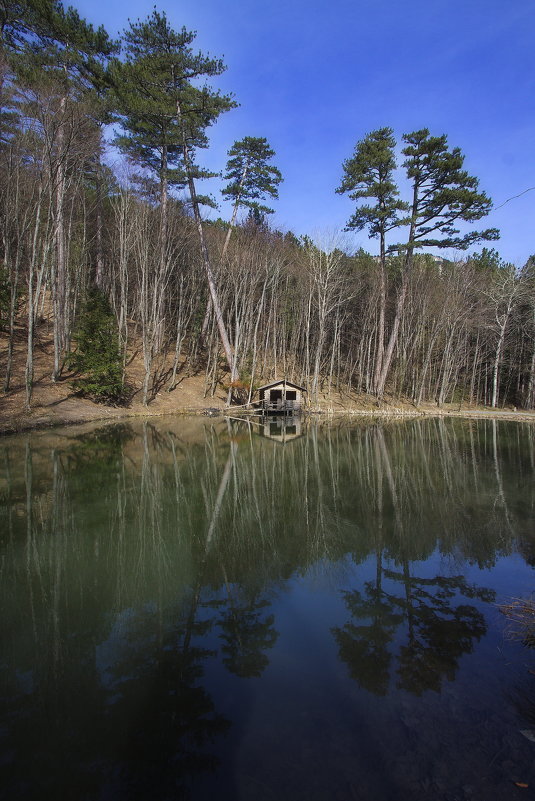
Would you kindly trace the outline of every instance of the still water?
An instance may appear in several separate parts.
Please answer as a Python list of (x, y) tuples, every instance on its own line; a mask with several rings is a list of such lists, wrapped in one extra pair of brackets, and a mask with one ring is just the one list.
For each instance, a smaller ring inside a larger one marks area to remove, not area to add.
[(535, 743), (521, 732), (535, 731), (535, 652), (511, 637), (498, 604), (533, 591), (535, 556), (535, 427), (526, 424), (432, 419), (390, 423), (306, 422), (293, 428), (225, 420), (161, 418), (157, 421), (43, 432), (0, 440), (0, 592), (1, 797), (12, 799), (110, 800), (327, 801), (496, 801), (534, 797)]

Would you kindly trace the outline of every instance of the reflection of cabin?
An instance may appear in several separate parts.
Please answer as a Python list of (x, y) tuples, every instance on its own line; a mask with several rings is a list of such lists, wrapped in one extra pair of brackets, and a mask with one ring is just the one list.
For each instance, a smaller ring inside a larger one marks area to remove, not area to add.
[(258, 389), (259, 399), (255, 404), (264, 414), (292, 414), (299, 411), (303, 408), (305, 388), (284, 379), (263, 386)]
[(264, 422), (260, 426), (259, 432), (262, 436), (283, 444), (299, 437), (304, 433), (302, 430), (302, 422), (300, 416), (292, 417), (291, 421), (284, 417), (273, 418), (264, 417)]

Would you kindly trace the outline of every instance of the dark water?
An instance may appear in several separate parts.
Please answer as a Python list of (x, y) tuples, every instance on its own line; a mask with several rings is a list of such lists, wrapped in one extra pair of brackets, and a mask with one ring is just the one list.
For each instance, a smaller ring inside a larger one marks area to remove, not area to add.
[(535, 561), (535, 428), (525, 424), (434, 420), (381, 424), (310, 424), (283, 432), (276, 423), (263, 429), (237, 421), (164, 419), (154, 422), (32, 434), (0, 440), (1, 700), (1, 797), (16, 799), (190, 799), (306, 801), (337, 799), (376, 801), (496, 801), (535, 797), (535, 744), (521, 733), (535, 728), (535, 652), (509, 637), (498, 603), (532, 593)]

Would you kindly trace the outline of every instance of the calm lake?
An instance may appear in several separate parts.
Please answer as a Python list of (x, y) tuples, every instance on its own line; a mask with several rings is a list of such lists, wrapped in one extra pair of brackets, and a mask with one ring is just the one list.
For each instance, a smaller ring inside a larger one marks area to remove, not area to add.
[(498, 604), (533, 592), (535, 559), (535, 426), (510, 422), (428, 419), (383, 422), (309, 421), (284, 429), (282, 419), (263, 425), (219, 418), (158, 418), (152, 421), (40, 432), (0, 439), (1, 701), (0, 798), (115, 801), (183, 799), (229, 801), (497, 801), (534, 798), (535, 743), (525, 735), (535, 732), (535, 653), (513, 637)]

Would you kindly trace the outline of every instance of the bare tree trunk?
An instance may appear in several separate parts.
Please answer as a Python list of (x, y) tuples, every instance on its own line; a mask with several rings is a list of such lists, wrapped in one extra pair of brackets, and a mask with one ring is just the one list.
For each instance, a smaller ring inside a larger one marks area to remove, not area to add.
[(498, 340), (495, 353), (492, 377), (492, 397), (491, 404), (492, 408), (496, 408), (498, 401), (498, 379), (504, 343), (507, 324), (511, 313), (513, 301), (513, 294), (508, 299), (507, 306), (504, 314), (500, 317), (496, 314), (496, 319), (498, 324), (499, 332)]
[(373, 393), (381, 397), (384, 390), (384, 382), (381, 383), (384, 355), (386, 300), (386, 264), (385, 241), (384, 233), (381, 233), (380, 248), (379, 300), (379, 316), (377, 328), (377, 340), (375, 366), (373, 380)]
[(65, 144), (65, 114), (67, 99), (64, 95), (60, 100), (59, 113), (60, 121), (57, 136), (57, 154), (55, 200), (55, 228), (54, 232), (55, 250), (55, 262), (53, 276), (53, 299), (54, 355), (52, 380), (57, 381), (60, 375), (62, 359), (65, 347), (66, 287), (65, 229), (64, 206), (66, 183)]
[(403, 270), (402, 283), (397, 299), (395, 311), (395, 315), (388, 343), (385, 351), (378, 382), (376, 388), (376, 394), (379, 399), (383, 398), (386, 383), (395, 348), (397, 343), (400, 324), (402, 319), (409, 282), (409, 268), (412, 261), (412, 253), (410, 253), (410, 258), (407, 253), (406, 263)]
[(493, 366), (492, 379), (492, 395), (491, 404), (492, 408), (496, 408), (498, 400), (498, 379), (505, 335), (506, 322), (500, 326), (498, 342), (495, 353)]
[[(199, 238), (202, 258), (221, 342), (229, 368), (231, 382), (240, 378), (236, 368), (234, 353), (228, 336), (222, 313), (217, 290), (212, 270), (197, 197), (189, 150), (184, 131), (183, 136), (183, 151), (184, 163), (195, 222)], [(182, 114), (180, 104), (177, 99), (176, 109), (178, 122), (182, 124)]]
[(239, 208), (242, 188), (248, 173), (249, 164), (248, 160), (244, 166), (240, 180), (237, 197), (234, 205), (231, 219), (224, 243), (221, 255), (221, 263), (223, 263), (228, 247), (233, 229), (234, 229), (237, 215)]
[(32, 397), (34, 369), (33, 364), (34, 319), (33, 285), (35, 266), (37, 255), (37, 245), (40, 222), (42, 195), (42, 184), (39, 190), (39, 197), (37, 207), (32, 246), (32, 253), (29, 267), (28, 282), (27, 317), (27, 354), (25, 374), (26, 410), (30, 410)]
[(526, 394), (526, 408), (535, 408), (535, 303), (532, 310), (533, 334), (532, 353), (529, 371)]
[(95, 277), (95, 284), (98, 289), (102, 291), (104, 287), (104, 266), (103, 243), (103, 229), (102, 206), (102, 190), (101, 171), (100, 152), (97, 157), (97, 162), (95, 178), (96, 194), (96, 254)]
[(389, 339), (383, 359), (382, 367), (380, 372), (376, 390), (378, 398), (383, 397), (387, 379), (395, 348), (397, 343), (399, 328), (403, 315), (413, 261), (414, 247), (414, 239), (416, 228), (416, 224), (418, 204), (418, 185), (414, 184), (413, 193), (411, 219), (407, 249), (405, 255), (403, 266), (401, 287), (397, 299), (394, 319)]

